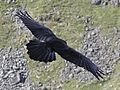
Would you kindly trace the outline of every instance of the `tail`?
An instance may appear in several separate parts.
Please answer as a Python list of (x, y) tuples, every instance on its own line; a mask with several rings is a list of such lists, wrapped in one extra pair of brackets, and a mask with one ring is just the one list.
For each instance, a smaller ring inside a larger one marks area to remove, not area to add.
[(28, 51), (29, 52), (27, 52), (30, 58), (36, 61), (45, 62), (50, 62), (54, 60), (56, 60), (55, 52), (50, 48), (46, 46), (47, 45), (43, 42), (41, 42), (35, 39), (31, 40), (30, 41), (27, 45), (26, 44)]

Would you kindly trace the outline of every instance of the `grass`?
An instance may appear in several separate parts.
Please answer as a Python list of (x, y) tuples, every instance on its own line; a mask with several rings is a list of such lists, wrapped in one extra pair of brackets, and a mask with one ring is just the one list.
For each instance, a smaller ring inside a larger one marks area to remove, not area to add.
[[(31, 15), (31, 16), (35, 18), (39, 16), (45, 16), (49, 14), (50, 13), (52, 14), (50, 19), (49, 20), (45, 22), (45, 26), (50, 27), (56, 35), (63, 39), (67, 41), (70, 46), (78, 50), (80, 46), (80, 41), (81, 41), (80, 37), (81, 34), (84, 30), (84, 24), (81, 18), (76, 17), (91, 16), (92, 18), (93, 25), (94, 27), (98, 26), (102, 28), (102, 34), (106, 34), (114, 27), (120, 27), (120, 16), (119, 18), (120, 9), (116, 7), (114, 7), (110, 5), (104, 7), (102, 6), (98, 6), (92, 5), (90, 4), (90, 0), (33, 0), (33, 3), (32, 0), (17, 0), (17, 2), (12, 4), (8, 4), (0, 2), (0, 29), (0, 47), (5, 47), (10, 46), (17, 47), (21, 47), (20, 41), (22, 44), (25, 40), (27, 35), (23, 33), (22, 32), (19, 36), (15, 29), (13, 28), (15, 27), (13, 22), (7, 18), (8, 19), (5, 19), (4, 14), (5, 10), (10, 7), (16, 7), (20, 6), (25, 7)], [(56, 84), (60, 83), (59, 75), (61, 70), (64, 66), (64, 64), (63, 59), (59, 56), (57, 56), (57, 60), (55, 62), (49, 63), (49, 67), (45, 68), (46, 65), (44, 63), (40, 63), (29, 60), (27, 55), (25, 55), (28, 60), (28, 68), (30, 71), (30, 77), (33, 81), (37, 83), (41, 82), (47, 85), (54, 80)], [(119, 90), (120, 88), (119, 78), (120, 74), (119, 72), (120, 70), (120, 63), (119, 61), (115, 68), (114, 72), (109, 80), (102, 81), (100, 82), (96, 81), (88, 82), (87, 84), (79, 82), (78, 80), (71, 80), (64, 82), (64, 84), (63, 88), (66, 90)], [(60, 22), (57, 21), (58, 17), (60, 20)], [(13, 40), (15, 37), (16, 41)]]
[(5, 2), (0, 2), (0, 48), (12, 46), (10, 47), (22, 47), (20, 45), (23, 43), (26, 37), (26, 34), (22, 33), (23, 32), (19, 33), (21, 31), (19, 30), (15, 27), (15, 23), (11, 20), (11, 17), (8, 17), (6, 14), (7, 10), (12, 7), (13, 8), (17, 7), (19, 5), (17, 3), (9, 4), (3, 3)]
[(80, 89), (82, 90), (119, 90), (120, 88), (120, 81), (119, 83), (120, 79), (119, 77), (120, 75), (120, 71), (119, 73), (120, 69), (120, 61), (119, 61), (116, 66), (113, 73), (112, 74), (109, 79), (104, 81), (98, 82), (93, 82), (89, 84), (85, 85)]
[[(62, 69), (63, 65), (64, 65), (62, 60), (60, 61), (61, 60), (54, 61), (50, 63), (47, 63), (49, 64), (47, 68), (46, 66), (48, 64), (43, 63), (37, 63), (33, 61), (29, 60), (28, 64), (30, 65), (28, 67), (31, 72), (31, 75), (30, 76), (35, 83), (37, 83), (41, 82), (45, 84), (49, 84), (49, 82), (55, 81), (56, 84), (60, 82), (59, 77), (58, 79), (60, 71)], [(56, 56), (59, 58), (60, 58), (60, 56)]]

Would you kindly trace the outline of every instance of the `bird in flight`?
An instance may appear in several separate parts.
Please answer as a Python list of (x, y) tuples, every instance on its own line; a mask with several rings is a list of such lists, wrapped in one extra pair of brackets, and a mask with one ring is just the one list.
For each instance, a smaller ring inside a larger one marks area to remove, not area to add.
[(99, 81), (101, 77), (102, 79), (104, 74), (105, 75), (103, 71), (94, 64), (90, 59), (83, 55), (79, 52), (78, 52), (67, 45), (67, 42), (55, 36), (55, 34), (48, 28), (42, 25), (37, 22), (26, 12), (23, 13), (22, 11), (18, 11), (16, 14), (16, 16), (17, 16), (21, 19), (24, 24), (31, 32), (36, 38), (32, 40), (30, 40), (28, 44), (26, 44), (28, 52), (27, 52), (30, 58), (36, 61), (44, 62), (48, 63), (46, 62), (51, 62), (55, 60), (56, 60), (56, 54), (55, 56), (56, 52), (58, 54), (64, 59), (74, 64), (87, 70), (93, 74)]

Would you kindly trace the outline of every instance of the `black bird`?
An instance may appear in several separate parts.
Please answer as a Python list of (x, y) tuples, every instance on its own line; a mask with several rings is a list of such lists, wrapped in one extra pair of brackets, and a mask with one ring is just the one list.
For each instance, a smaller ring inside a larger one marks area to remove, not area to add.
[(82, 67), (87, 70), (91, 72), (99, 81), (101, 77), (102, 78), (103, 78), (104, 72), (93, 63), (92, 64), (92, 60), (91, 62), (90, 59), (73, 49), (68, 46), (66, 42), (66, 41), (63, 40), (55, 36), (52, 31), (48, 28), (42, 25), (37, 22), (26, 12), (23, 13), (22, 11), (18, 11), (16, 15), (22, 20), (25, 25), (32, 33), (36, 38), (37, 39), (30, 40), (28, 44), (26, 45), (28, 50), (28, 52), (27, 52), (30, 58), (36, 61), (45, 62), (51, 62), (55, 60), (56, 60), (56, 56), (55, 53), (58, 53), (61, 57), (70, 62), (73, 63), (78, 66)]

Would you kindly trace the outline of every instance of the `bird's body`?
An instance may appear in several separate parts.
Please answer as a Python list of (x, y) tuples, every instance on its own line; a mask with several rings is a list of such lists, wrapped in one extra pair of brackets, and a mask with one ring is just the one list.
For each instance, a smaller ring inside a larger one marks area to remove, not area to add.
[(56, 60), (56, 56), (55, 53), (57, 53), (63, 58), (66, 60), (71, 62), (72, 63), (76, 64), (78, 66), (82, 67), (87, 70), (91, 72), (98, 80), (100, 76), (102, 79), (102, 74), (104, 74), (101, 69), (98, 68), (95, 64), (90, 61), (90, 59), (86, 57), (79, 52), (78, 52), (75, 50), (69, 47), (65, 41), (55, 36), (52, 31), (48, 28), (43, 26), (44, 25), (41, 25), (30, 17), (28, 13), (24, 14), (24, 13), (20, 11), (20, 12), (17, 13), (17, 16), (22, 20), (25, 25), (32, 33), (36, 38), (37, 39), (30, 40), (30, 42), (26, 45), (28, 50), (28, 55), (29, 53), (30, 58), (37, 61), (50, 62), (54, 60)]

